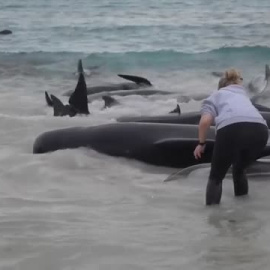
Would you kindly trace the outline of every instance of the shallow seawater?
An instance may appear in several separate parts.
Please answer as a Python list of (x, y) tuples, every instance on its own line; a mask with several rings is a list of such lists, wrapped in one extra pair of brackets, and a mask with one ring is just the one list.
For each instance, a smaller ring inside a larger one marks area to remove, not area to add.
[[(250, 195), (244, 198), (234, 198), (232, 181), (229, 177), (224, 180), (222, 203), (216, 207), (204, 207), (205, 191), (208, 174), (204, 169), (198, 170), (182, 180), (164, 183), (163, 180), (176, 170), (169, 168), (152, 166), (138, 161), (106, 156), (89, 149), (64, 150), (42, 155), (32, 155), (33, 142), (38, 135), (46, 131), (65, 127), (98, 125), (115, 122), (117, 117), (129, 115), (149, 115), (168, 114), (179, 102), (182, 112), (199, 110), (201, 101), (192, 100), (186, 104), (178, 97), (209, 94), (216, 89), (218, 79), (210, 73), (234, 66), (242, 70), (245, 82), (257, 75), (264, 75), (264, 65), (270, 63), (269, 52), (269, 1), (229, 1), (219, 4), (211, 0), (206, 6), (205, 1), (141, 1), (137, 0), (121, 1), (55, 1), (34, 0), (23, 1), (13, 0), (0, 4), (1, 27), (13, 29), (13, 35), (0, 37), (0, 234), (0, 269), (79, 269), (118, 269), (221, 269), (269, 269), (269, 255), (270, 227), (269, 204), (270, 183), (268, 177), (250, 178)], [(116, 98), (122, 104), (103, 110), (103, 101), (97, 99), (88, 105), (91, 115), (82, 117), (53, 117), (52, 109), (45, 105), (44, 90), (56, 95), (66, 104), (69, 98), (61, 95), (76, 86), (77, 78), (74, 74), (79, 57), (83, 60), (84, 68), (92, 73), (86, 79), (88, 86), (112, 82), (123, 82), (115, 74), (122, 73), (144, 76), (151, 81), (156, 89), (174, 91), (177, 95), (143, 97), (136, 95)], [(261, 103), (270, 106), (269, 99), (262, 99)]]

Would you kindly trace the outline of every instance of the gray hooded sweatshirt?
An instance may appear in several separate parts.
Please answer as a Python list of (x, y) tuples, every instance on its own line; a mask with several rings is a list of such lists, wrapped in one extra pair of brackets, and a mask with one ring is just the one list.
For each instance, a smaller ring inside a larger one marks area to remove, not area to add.
[(240, 85), (234, 84), (236, 85), (230, 85), (226, 87), (220, 89), (216, 92), (211, 95), (203, 101), (201, 110), (201, 114), (211, 114), (215, 120), (216, 130), (217, 130), (228, 125), (240, 122), (248, 122), (259, 123), (267, 125), (266, 122), (257, 109), (254, 107), (249, 98), (244, 87)]

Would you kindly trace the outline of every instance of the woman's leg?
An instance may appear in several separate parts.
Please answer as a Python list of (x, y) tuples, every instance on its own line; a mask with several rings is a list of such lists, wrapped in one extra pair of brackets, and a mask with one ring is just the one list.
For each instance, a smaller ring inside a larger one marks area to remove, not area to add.
[(232, 170), (234, 187), (234, 192), (235, 196), (240, 196), (247, 195), (248, 193), (249, 188), (248, 187), (248, 181), (246, 176), (245, 169), (249, 166), (251, 162), (249, 162), (250, 158), (248, 158), (248, 153), (247, 151), (243, 151), (239, 153), (239, 154), (235, 161), (234, 161)]
[(235, 148), (233, 144), (234, 141), (230, 126), (218, 130), (212, 157), (211, 168), (207, 186), (206, 191), (206, 205), (219, 204), (221, 199), (222, 191), (222, 182), (228, 170), (232, 163), (234, 155)]
[(245, 123), (241, 128), (241, 133), (239, 138), (238, 136), (238, 145), (241, 146), (240, 150), (237, 154), (236, 158), (234, 159), (233, 166), (233, 174), (234, 190), (235, 196), (240, 196), (248, 194), (248, 183), (245, 171), (246, 168), (259, 157), (265, 146), (267, 142), (268, 138), (268, 130), (265, 126), (257, 124)]

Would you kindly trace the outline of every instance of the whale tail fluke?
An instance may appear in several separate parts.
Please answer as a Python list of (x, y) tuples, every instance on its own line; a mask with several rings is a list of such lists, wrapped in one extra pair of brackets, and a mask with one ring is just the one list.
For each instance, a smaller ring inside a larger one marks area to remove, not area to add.
[(63, 116), (68, 115), (65, 105), (61, 102), (61, 100), (56, 97), (57, 96), (51, 95), (51, 99), (53, 104), (54, 114), (54, 116)]
[(152, 86), (151, 82), (147, 79), (142, 77), (131, 75), (118, 74), (118, 76), (122, 78), (133, 82), (139, 85), (141, 84), (144, 85), (148, 86)]
[(53, 106), (53, 103), (47, 91), (45, 91), (45, 99), (48, 106), (51, 107)]
[(51, 99), (53, 103), (54, 115), (55, 116), (64, 116), (69, 115), (71, 117), (75, 116), (77, 114), (76, 109), (69, 105), (64, 105), (61, 101), (61, 100), (56, 97), (57, 96), (51, 95)]
[(174, 110), (173, 110), (168, 113), (179, 113), (177, 114), (181, 115), (181, 109), (178, 103), (176, 107)]

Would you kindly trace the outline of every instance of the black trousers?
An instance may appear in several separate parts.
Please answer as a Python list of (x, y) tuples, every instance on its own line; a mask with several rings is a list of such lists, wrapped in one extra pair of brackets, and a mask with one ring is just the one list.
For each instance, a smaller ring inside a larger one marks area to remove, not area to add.
[(245, 169), (253, 162), (258, 159), (268, 140), (268, 127), (259, 123), (241, 122), (226, 126), (217, 131), (215, 144), (212, 158), (210, 175), (209, 176), (209, 180), (215, 182), (217, 185), (221, 183), (231, 165), (232, 166), (234, 185), (245, 176)]

